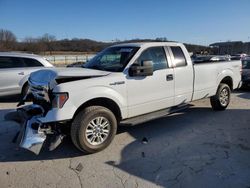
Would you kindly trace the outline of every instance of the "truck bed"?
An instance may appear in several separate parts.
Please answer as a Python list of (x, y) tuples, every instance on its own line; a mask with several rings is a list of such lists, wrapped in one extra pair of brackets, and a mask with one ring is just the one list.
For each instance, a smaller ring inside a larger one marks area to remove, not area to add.
[(204, 98), (215, 95), (218, 85), (225, 74), (228, 73), (232, 76), (233, 80), (233, 84), (231, 89), (233, 89), (237, 88), (240, 83), (241, 79), (241, 61), (237, 60), (233, 61), (211, 62), (204, 62), (196, 64), (194, 64), (194, 71), (195, 75), (194, 82), (194, 90), (193, 99), (191, 100), (196, 100)]

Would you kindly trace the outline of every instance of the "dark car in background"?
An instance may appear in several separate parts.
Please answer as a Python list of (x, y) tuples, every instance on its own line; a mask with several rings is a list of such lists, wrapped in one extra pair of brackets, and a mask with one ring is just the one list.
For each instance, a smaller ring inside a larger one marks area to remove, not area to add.
[(231, 60), (240, 60), (246, 57), (248, 55), (244, 53), (240, 53), (242, 54), (235, 54), (231, 55)]
[(197, 64), (197, 63), (212, 62), (228, 61), (230, 60), (230, 57), (226, 55), (200, 55), (192, 57), (192, 61)]
[(243, 58), (242, 61), (242, 87), (249, 87), (250, 85), (250, 56)]

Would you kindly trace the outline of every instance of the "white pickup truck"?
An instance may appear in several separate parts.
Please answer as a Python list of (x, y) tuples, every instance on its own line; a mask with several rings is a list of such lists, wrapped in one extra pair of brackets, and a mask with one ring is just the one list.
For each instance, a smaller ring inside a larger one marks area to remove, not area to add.
[(184, 108), (189, 102), (210, 97), (212, 108), (215, 110), (222, 110), (226, 109), (230, 101), (230, 94), (232, 90), (239, 87), (241, 83), (241, 61), (233, 61), (193, 64), (187, 51), (183, 44), (168, 42), (151, 42), (149, 43), (131, 43), (115, 45), (106, 49), (98, 54), (81, 68), (68, 68), (50, 69), (42, 70), (32, 73), (29, 79), (29, 90), (28, 94), (20, 104), (21, 106), (26, 99), (32, 97), (33, 104), (16, 109), (21, 117), (25, 117), (22, 122), (22, 127), (18, 137), (21, 147), (25, 148), (37, 154), (39, 153), (48, 134), (56, 135), (51, 148), (55, 148), (62, 138), (62, 129), (67, 126), (70, 126), (70, 135), (75, 146), (80, 150), (87, 153), (93, 153), (104, 149), (110, 144), (116, 133), (118, 125), (125, 124), (130, 125), (141, 123), (176, 111)]

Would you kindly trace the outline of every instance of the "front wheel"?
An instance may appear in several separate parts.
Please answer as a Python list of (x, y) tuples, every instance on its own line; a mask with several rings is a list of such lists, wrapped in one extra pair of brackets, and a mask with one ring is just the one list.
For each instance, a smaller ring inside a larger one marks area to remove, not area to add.
[(226, 84), (220, 84), (217, 91), (216, 95), (210, 98), (210, 102), (213, 110), (225, 110), (229, 104), (230, 102), (231, 91), (229, 86)]
[(71, 138), (75, 146), (82, 151), (86, 153), (94, 153), (102, 150), (106, 148), (110, 144), (114, 137), (116, 133), (117, 129), (117, 122), (115, 117), (113, 113), (108, 109), (104, 107), (100, 106), (92, 106), (86, 108), (77, 114), (72, 124), (71, 129)]
[(21, 99), (23, 99), (26, 95), (28, 91), (29, 87), (28, 83), (25, 83), (22, 88), (21, 93)]

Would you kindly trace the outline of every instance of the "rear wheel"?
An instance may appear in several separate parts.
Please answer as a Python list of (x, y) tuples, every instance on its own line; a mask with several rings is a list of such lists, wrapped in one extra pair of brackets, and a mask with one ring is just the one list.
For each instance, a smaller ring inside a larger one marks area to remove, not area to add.
[(231, 91), (229, 86), (226, 84), (220, 84), (217, 91), (216, 95), (210, 98), (210, 102), (213, 109), (214, 110), (225, 110), (229, 104), (230, 102)]
[(71, 138), (75, 146), (82, 151), (86, 153), (94, 153), (102, 150), (106, 148), (110, 144), (114, 137), (116, 133), (117, 127), (117, 122), (115, 117), (113, 113), (108, 109), (104, 107), (100, 106), (92, 106), (86, 108), (77, 114), (72, 124), (71, 129)]

